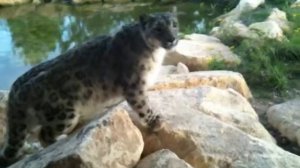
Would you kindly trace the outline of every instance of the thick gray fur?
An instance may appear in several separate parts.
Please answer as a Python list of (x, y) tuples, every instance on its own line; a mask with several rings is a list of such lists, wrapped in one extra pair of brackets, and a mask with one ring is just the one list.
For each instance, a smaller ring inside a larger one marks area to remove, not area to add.
[(148, 103), (146, 92), (147, 88), (153, 83), (163, 59), (165, 52), (176, 45), (178, 28), (176, 16), (170, 13), (160, 13), (151, 15), (141, 16), (139, 21), (125, 26), (113, 36), (99, 36), (53, 59), (37, 65), (21, 76), (15, 81), (10, 91), (7, 109), (7, 132), (4, 146), (0, 155), (0, 167), (5, 167), (11, 164), (21, 157), (21, 150), (28, 135), (35, 128), (40, 126), (39, 140), (45, 146), (49, 145), (55, 142), (58, 135), (71, 133), (78, 124), (84, 120), (88, 121), (94, 117), (94, 113), (100, 108), (105, 108), (125, 98), (131, 106), (137, 113), (141, 119), (141, 123), (154, 130), (160, 123), (160, 116), (154, 113)]

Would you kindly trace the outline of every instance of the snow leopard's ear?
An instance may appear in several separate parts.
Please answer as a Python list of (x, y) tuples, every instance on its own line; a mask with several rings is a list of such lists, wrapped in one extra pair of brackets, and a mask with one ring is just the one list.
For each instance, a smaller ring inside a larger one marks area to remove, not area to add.
[(145, 28), (147, 24), (150, 20), (152, 17), (148, 14), (143, 14), (139, 16), (139, 21), (141, 24), (143, 28)]

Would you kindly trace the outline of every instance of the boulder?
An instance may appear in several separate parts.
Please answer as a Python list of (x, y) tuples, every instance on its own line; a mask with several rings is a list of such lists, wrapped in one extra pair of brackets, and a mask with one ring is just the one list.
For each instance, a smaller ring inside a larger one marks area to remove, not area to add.
[(183, 160), (179, 158), (178, 157), (178, 156), (169, 150), (165, 149), (164, 149), (162, 150), (161, 150), (149, 155), (140, 161), (136, 167), (137, 168), (192, 168), (192, 166), (191, 166)]
[(176, 67), (176, 70), (178, 74), (186, 74), (190, 72), (187, 66), (184, 64), (180, 62), (179, 62)]
[(61, 140), (38, 153), (24, 159), (11, 166), (10, 168), (62, 168), (60, 167), (69, 168), (80, 168), (84, 167), (95, 168), (130, 168), (137, 164), (140, 158), (144, 145), (141, 133), (133, 124), (127, 113), (121, 109), (115, 109), (108, 112), (102, 117), (92, 122), (85, 126), (76, 134), (67, 138)]
[(149, 89), (152, 90), (163, 90), (181, 88), (197, 88), (203, 86), (213, 86), (215, 87), (224, 89), (231, 88), (235, 90), (245, 97), (245, 98), (249, 99), (253, 98), (250, 90), (245, 80), (241, 74), (237, 72), (227, 71), (200, 71), (198, 72), (193, 72), (186, 74), (173, 74), (159, 78), (155, 85)]
[(187, 66), (189, 70), (193, 71), (202, 70), (208, 69), (211, 62), (216, 60), (221, 61), (228, 65), (236, 65), (240, 63), (240, 60), (237, 55), (232, 52), (230, 48), (221, 43), (220, 40), (215, 37), (199, 34), (193, 34), (187, 35), (184, 39), (180, 40), (174, 50), (168, 53), (165, 59), (164, 64), (169, 65), (177, 65), (180, 61)]
[(271, 14), (268, 16), (267, 21), (273, 21), (277, 23), (279, 27), (284, 31), (282, 32), (288, 32), (290, 31), (290, 27), (289, 22), (287, 19), (287, 16), (285, 12), (280, 10), (277, 8), (273, 8)]
[(289, 23), (287, 19), (286, 13), (282, 11), (277, 8), (273, 8), (272, 11), (266, 20), (262, 22), (258, 22), (250, 24), (248, 27), (245, 25), (239, 20), (240, 14), (236, 14), (234, 18), (227, 16), (228, 14), (223, 16), (230, 17), (228, 18), (227, 18), (221, 22), (220, 26), (215, 27), (211, 30), (210, 34), (223, 40), (223, 41), (227, 40), (240, 40), (245, 38), (256, 39), (260, 39), (261, 37), (265, 37), (271, 39), (276, 39), (280, 41), (284, 39), (285, 39), (284, 32), (288, 32), (290, 31), (290, 27)]
[(238, 40), (246, 38), (255, 39), (259, 38), (259, 35), (254, 32), (253, 32), (244, 24), (240, 21), (231, 21), (229, 22), (224, 22), (219, 26), (213, 28), (210, 32), (211, 35), (221, 39), (223, 41), (229, 40), (231, 39)]
[[(161, 149), (168, 149), (174, 152), (179, 158), (183, 159), (195, 168), (220, 167), (229, 167), (236, 168), (245, 167), (268, 168), (296, 167), (300, 165), (300, 157), (285, 151), (278, 147), (274, 142), (271, 136), (259, 122), (255, 112), (245, 98), (233, 90), (224, 90), (211, 87), (204, 87), (197, 89), (177, 89), (152, 92), (149, 95), (150, 104), (156, 112), (160, 113), (164, 122), (162, 129), (155, 134), (150, 134), (136, 123), (136, 116), (131, 111), (130, 113), (134, 121), (143, 133), (145, 145), (143, 157)], [(122, 107), (130, 111), (130, 108), (124, 103)]]
[(268, 17), (266, 21), (253, 23), (254, 24), (249, 25), (250, 30), (258, 31), (256, 32), (264, 37), (271, 39), (276, 39), (280, 41), (284, 39), (285, 39), (284, 32), (288, 32), (290, 29), (288, 21), (286, 15), (286, 13), (282, 11), (277, 8), (273, 8), (271, 13)]
[(298, 143), (299, 147), (300, 145), (300, 99), (293, 99), (295, 100), (291, 100), (284, 103), (275, 105), (269, 108), (267, 112), (268, 122), (275, 128), (284, 136), (288, 138), (290, 140)]
[(257, 31), (257, 33), (262, 35), (262, 37), (267, 37), (265, 38), (273, 39), (282, 40), (284, 36), (283, 32), (279, 25), (274, 21), (270, 20), (262, 22), (257, 22), (252, 24), (249, 26), (250, 30)]

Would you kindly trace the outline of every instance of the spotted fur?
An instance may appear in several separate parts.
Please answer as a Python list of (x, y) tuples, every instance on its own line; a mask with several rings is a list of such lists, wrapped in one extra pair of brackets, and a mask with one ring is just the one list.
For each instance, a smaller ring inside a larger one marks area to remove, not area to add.
[(176, 17), (170, 13), (161, 13), (145, 16), (141, 16), (139, 22), (135, 22), (124, 27), (114, 35), (110, 36), (106, 35), (97, 37), (53, 59), (37, 65), (21, 76), (15, 81), (10, 91), (7, 110), (7, 132), (4, 147), (0, 156), (0, 166), (7, 166), (17, 160), (21, 154), (21, 150), (29, 132), (40, 126), (39, 140), (45, 146), (52, 144), (56, 141), (56, 137), (62, 134), (69, 134), (77, 126), (79, 122), (88, 121), (96, 116), (98, 111), (126, 99), (131, 106), (141, 119), (141, 123), (153, 129), (160, 124), (160, 117), (151, 108), (148, 102), (146, 94), (147, 88), (154, 83), (165, 54), (170, 49), (176, 45), (178, 28)]

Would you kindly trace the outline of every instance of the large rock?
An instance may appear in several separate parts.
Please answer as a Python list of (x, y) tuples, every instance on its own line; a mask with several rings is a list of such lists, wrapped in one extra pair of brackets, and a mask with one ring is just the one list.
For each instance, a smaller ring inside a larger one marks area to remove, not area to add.
[(178, 156), (169, 150), (164, 149), (151, 154), (140, 161), (136, 167), (137, 168), (192, 168), (190, 165), (183, 160), (179, 158), (178, 157)]
[(230, 49), (230, 48), (221, 43), (220, 40), (215, 37), (199, 34), (192, 34), (185, 36), (185, 39), (179, 40), (178, 44), (173, 51), (166, 56), (164, 64), (171, 65), (177, 65), (178, 62), (182, 62), (192, 71), (203, 70), (208, 69), (210, 63), (216, 60), (221, 61), (229, 65), (236, 65), (240, 63), (240, 59)]
[(267, 112), (268, 121), (274, 128), (278, 129), (281, 134), (286, 137), (290, 140), (298, 143), (299, 147), (300, 145), (300, 99), (294, 99), (296, 100), (291, 100), (281, 104), (275, 105), (269, 108)]
[[(203, 87), (198, 89), (188, 89), (170, 90), (150, 93), (150, 102), (155, 111), (160, 112), (164, 121), (164, 126), (160, 131), (155, 134), (149, 134), (139, 126), (143, 134), (145, 144), (144, 155), (147, 155), (161, 149), (169, 149), (175, 153), (179, 157), (187, 162), (195, 168), (220, 167), (227, 167), (238, 168), (242, 167), (269, 168), (296, 167), (300, 165), (300, 157), (283, 150), (276, 145), (270, 135), (259, 122), (256, 114), (248, 102), (239, 94), (232, 90), (225, 90), (209, 87)], [(122, 105), (129, 110), (130, 110), (126, 105)], [(134, 114), (132, 118), (135, 120)]]
[(139, 161), (143, 148), (144, 143), (140, 132), (133, 124), (127, 113), (123, 110), (119, 109), (114, 110), (109, 112), (100, 119), (94, 121), (87, 125), (77, 133), (69, 138), (61, 140), (38, 153), (23, 160), (10, 167), (13, 168), (63, 168), (81, 168), (85, 167), (92, 168), (131, 168)]
[(262, 35), (264, 37), (271, 39), (276, 39), (280, 41), (284, 39), (285, 39), (284, 32), (286, 32), (290, 30), (290, 29), (285, 12), (281, 11), (277, 8), (273, 8), (271, 13), (268, 17), (266, 21), (253, 23), (254, 24), (249, 25), (250, 30), (258, 31), (258, 33)]
[(242, 39), (248, 38), (251, 39), (255, 39), (259, 38), (259, 35), (256, 33), (252, 31), (244, 24), (240, 21), (226, 21), (228, 22), (223, 22), (220, 26), (214, 27), (210, 32), (211, 35), (221, 39), (223, 41), (227, 41), (232, 39), (236, 41), (238, 40), (239, 41)]
[(270, 20), (267, 21), (254, 23), (249, 26), (250, 29), (256, 31), (258, 32), (256, 33), (262, 34), (262, 37), (265, 37), (271, 39), (275, 39), (282, 40), (284, 36), (283, 32), (279, 25), (274, 21)]
[(224, 89), (231, 88), (235, 90), (245, 97), (245, 98), (249, 99), (253, 98), (250, 90), (242, 75), (241, 74), (237, 72), (227, 71), (200, 71), (198, 72), (193, 72), (185, 74), (175, 74), (164, 76), (165, 77), (159, 79), (156, 83), (150, 90), (162, 90), (180, 88), (195, 88), (203, 86), (213, 86), (215, 87)]
[(270, 14), (267, 19), (268, 21), (272, 21), (276, 22), (283, 31), (286, 32), (290, 31), (290, 27), (289, 22), (287, 18), (287, 16), (285, 12), (280, 10), (277, 8), (273, 8), (271, 13)]
[(256, 39), (260, 39), (263, 37), (271, 39), (276, 39), (280, 41), (284, 39), (285, 39), (284, 32), (289, 32), (290, 30), (290, 26), (286, 16), (286, 13), (282, 11), (277, 8), (273, 8), (272, 11), (266, 20), (262, 22), (256, 22), (249, 25), (248, 27), (242, 23), (239, 19), (239, 15), (237, 15), (234, 18), (230, 17), (224, 20), (219, 26), (215, 27), (211, 30), (210, 34), (223, 40), (229, 41), (232, 40), (236, 40), (240, 41), (240, 40), (245, 38)]

